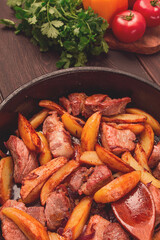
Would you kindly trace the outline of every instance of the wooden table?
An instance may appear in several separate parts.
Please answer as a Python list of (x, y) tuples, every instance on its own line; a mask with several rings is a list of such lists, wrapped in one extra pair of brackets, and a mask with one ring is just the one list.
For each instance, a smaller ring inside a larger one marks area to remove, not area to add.
[[(35, 78), (47, 73), (57, 70), (56, 66), (56, 62), (58, 59), (58, 54), (54, 52), (42, 53), (40, 52), (38, 47), (33, 45), (28, 38), (22, 35), (16, 36), (12, 30), (4, 29), (3, 26), (0, 26), (0, 101), (7, 97), (13, 91), (23, 84), (28, 82)], [(87, 65), (90, 66), (102, 66), (125, 71), (141, 77), (149, 81), (154, 82), (160, 85), (160, 52), (152, 55), (138, 55), (138, 54), (109, 50), (109, 53), (106, 55), (103, 54), (100, 56), (90, 59)], [(0, 13), (0, 18), (8, 18), (14, 20), (13, 12), (6, 4), (6, 0), (1, 0)]]

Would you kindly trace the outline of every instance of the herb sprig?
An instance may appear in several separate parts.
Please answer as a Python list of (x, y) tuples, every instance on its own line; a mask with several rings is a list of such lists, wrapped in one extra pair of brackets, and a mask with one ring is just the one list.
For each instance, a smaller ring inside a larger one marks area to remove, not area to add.
[(40, 51), (47, 51), (51, 48), (57, 49), (61, 53), (59, 61), (57, 63), (57, 68), (67, 68), (73, 66), (83, 66), (87, 61), (89, 55), (98, 55), (102, 52), (108, 53), (108, 46), (103, 37), (106, 30), (109, 24), (102, 18), (95, 14), (91, 8), (88, 8), (88, 11), (83, 9), (81, 0), (8, 0), (8, 5), (14, 9), (16, 18), (19, 19), (20, 23), (14, 23), (13, 21), (6, 19), (1, 19), (0, 23), (4, 24), (8, 27), (14, 28), (16, 34), (23, 32), (26, 36), (30, 37), (32, 42), (40, 46)]

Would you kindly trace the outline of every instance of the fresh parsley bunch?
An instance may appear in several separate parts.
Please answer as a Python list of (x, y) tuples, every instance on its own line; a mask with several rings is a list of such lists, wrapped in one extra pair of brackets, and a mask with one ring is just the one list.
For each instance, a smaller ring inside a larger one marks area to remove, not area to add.
[(57, 63), (57, 68), (67, 68), (73, 66), (83, 66), (87, 62), (87, 58), (90, 54), (94, 55), (98, 55), (102, 52), (108, 53), (108, 46), (103, 37), (106, 30), (108, 26), (107, 22), (102, 18), (95, 14), (91, 8), (88, 8), (88, 11), (83, 9), (81, 0), (8, 0), (8, 5), (14, 9), (16, 18), (21, 20), (17, 24), (10, 20), (6, 19), (1, 19), (0, 22), (1, 23), (15, 28), (15, 33), (24, 32), (26, 36), (30, 37), (33, 43), (39, 45), (41, 51), (48, 51), (51, 47), (59, 50), (61, 54), (60, 59)]

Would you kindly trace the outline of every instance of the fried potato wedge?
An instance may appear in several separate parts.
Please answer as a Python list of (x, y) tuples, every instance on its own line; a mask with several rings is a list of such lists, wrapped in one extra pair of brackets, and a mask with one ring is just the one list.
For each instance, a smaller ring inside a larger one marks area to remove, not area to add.
[(143, 115), (135, 114), (131, 114), (127, 113), (129, 114), (121, 114), (115, 115), (111, 117), (102, 117), (102, 121), (108, 122), (121, 123), (144, 123), (147, 119), (147, 117)]
[(93, 151), (95, 147), (96, 141), (97, 143), (97, 138), (100, 124), (101, 120), (101, 115), (103, 115), (99, 112), (96, 112), (90, 116), (86, 122), (83, 128), (81, 136), (81, 141), (82, 151)]
[(133, 168), (131, 167), (125, 162), (120, 158), (112, 153), (108, 150), (104, 148), (98, 144), (97, 143), (95, 147), (96, 151), (96, 152), (101, 161), (105, 163), (111, 170), (116, 172), (119, 171), (124, 173), (133, 171)]
[(52, 159), (52, 155), (50, 150), (46, 137), (42, 134), (44, 133), (38, 132), (37, 131), (38, 136), (39, 136), (41, 141), (40, 152), (38, 158), (40, 165), (43, 165), (47, 163)]
[(103, 203), (107, 203), (114, 202), (118, 200), (124, 196), (129, 192), (137, 185), (140, 180), (141, 172), (139, 171), (132, 171), (134, 172), (127, 173), (113, 180), (109, 183), (97, 191), (94, 195), (94, 199), (96, 202)]
[(34, 218), (25, 212), (16, 208), (7, 207), (2, 210), (2, 213), (14, 222), (20, 229), (29, 240), (49, 240), (49, 237), (47, 232), (42, 224)]
[(108, 123), (108, 125), (110, 125), (119, 130), (129, 129), (131, 131), (136, 135), (139, 135), (144, 129), (144, 125), (140, 123), (126, 123), (120, 124), (112, 123)]
[(64, 165), (51, 176), (47, 181), (42, 188), (40, 196), (42, 206), (43, 205), (44, 205), (46, 201), (49, 196), (60, 183), (72, 172), (77, 168), (79, 167), (79, 163), (78, 162), (74, 160), (71, 160)]
[(23, 115), (19, 113), (18, 122), (18, 130), (19, 134), (23, 141), (30, 151), (38, 151), (36, 152), (40, 151), (41, 141), (35, 130), (30, 123)]
[(57, 233), (51, 232), (48, 231), (49, 240), (65, 240), (67, 239), (61, 236)]
[(72, 239), (74, 240), (78, 238), (82, 232), (83, 229), (85, 225), (88, 218), (92, 202), (92, 198), (88, 197), (84, 197), (77, 205), (73, 210), (71, 215), (64, 229), (64, 231), (62, 235), (65, 237), (65, 233), (66, 233), (66, 235), (68, 230), (72, 232)]
[(97, 151), (87, 151), (83, 152), (80, 158), (80, 162), (91, 165), (103, 165), (104, 163), (98, 156), (96, 152)]
[(68, 113), (67, 112), (65, 113), (61, 116), (62, 123), (63, 121), (64, 126), (72, 135), (76, 137), (81, 138), (82, 131), (83, 127), (75, 120), (75, 118)]
[(148, 161), (147, 156), (141, 145), (138, 143), (137, 142), (134, 153), (134, 158), (139, 162), (141, 166), (149, 172), (151, 173), (151, 171), (148, 165)]
[(29, 121), (33, 128), (35, 129), (39, 127), (43, 122), (48, 115), (49, 110), (48, 109), (44, 109), (42, 110), (36, 114), (34, 115), (33, 116)]
[(151, 126), (153, 129), (155, 133), (155, 134), (159, 136), (160, 134), (160, 123), (153, 117), (149, 114), (142, 110), (135, 108), (127, 108), (126, 111), (127, 113), (134, 114), (138, 114), (146, 116), (147, 118), (146, 122), (151, 125)]
[(141, 179), (140, 179), (142, 183), (147, 184), (152, 183), (152, 185), (156, 186), (154, 187), (160, 188), (160, 181), (158, 180), (151, 174), (142, 167), (132, 156), (130, 152), (125, 152), (122, 156), (123, 161), (125, 161), (127, 163), (133, 168), (138, 171), (141, 171)]
[(143, 126), (145, 126), (144, 131), (140, 134), (140, 138), (139, 141), (146, 154), (147, 158), (149, 158), (152, 152), (154, 144), (154, 133), (151, 126), (149, 126), (151, 125), (147, 123)]
[(39, 102), (39, 106), (46, 108), (50, 110), (58, 111), (56, 112), (60, 115), (61, 115), (67, 112), (61, 107), (61, 106), (54, 102), (50, 100), (42, 100)]
[(20, 194), (22, 199), (24, 203), (31, 203), (37, 199), (38, 196), (39, 198), (41, 188), (48, 178), (61, 167), (67, 162), (67, 159), (64, 157), (57, 157), (46, 164), (35, 169), (28, 174), (23, 180), (21, 189)]
[(0, 161), (0, 204), (3, 205), (7, 200), (11, 198), (12, 187), (13, 181), (13, 161), (11, 157), (10, 156), (8, 157), (2, 158)]

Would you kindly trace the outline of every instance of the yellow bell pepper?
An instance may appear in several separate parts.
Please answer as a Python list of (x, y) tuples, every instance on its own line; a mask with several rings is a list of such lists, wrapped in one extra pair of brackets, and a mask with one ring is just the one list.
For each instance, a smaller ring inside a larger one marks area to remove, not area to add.
[(107, 20), (111, 27), (111, 25), (112, 21), (115, 15), (120, 12), (128, 9), (128, 0), (83, 0), (83, 5), (85, 9), (88, 9), (88, 7), (91, 7), (94, 11), (96, 13), (100, 16)]

